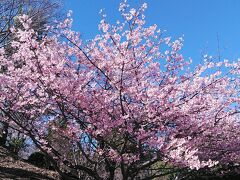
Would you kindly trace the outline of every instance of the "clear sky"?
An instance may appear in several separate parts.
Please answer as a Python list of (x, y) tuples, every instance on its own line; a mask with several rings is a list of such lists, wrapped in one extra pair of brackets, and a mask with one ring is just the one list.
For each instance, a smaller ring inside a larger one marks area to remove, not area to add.
[[(128, 2), (131, 6), (136, 8), (145, 1), (148, 5), (148, 8), (146, 12), (146, 20), (148, 25), (155, 24), (162, 30), (167, 30), (166, 35), (176, 38), (184, 35), (184, 46), (182, 52), (185, 58), (192, 57), (194, 63), (200, 62), (202, 54), (209, 54), (214, 56), (218, 56), (218, 48), (222, 58), (226, 58), (230, 60), (235, 60), (239, 57), (240, 59), (240, 0), (128, 0)], [(74, 29), (81, 32), (83, 39), (89, 39), (95, 36), (98, 32), (98, 24), (100, 20), (100, 16), (99, 13), (100, 9), (104, 9), (110, 22), (115, 22), (119, 17), (118, 6), (121, 1), (119, 0), (65, 0), (64, 7), (67, 10), (73, 10), (73, 17), (74, 21), (73, 26)]]

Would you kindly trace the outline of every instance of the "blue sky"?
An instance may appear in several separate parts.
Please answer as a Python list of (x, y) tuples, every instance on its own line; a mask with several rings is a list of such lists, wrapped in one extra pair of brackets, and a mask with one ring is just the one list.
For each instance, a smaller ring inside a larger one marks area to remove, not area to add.
[[(138, 7), (144, 2), (148, 3), (148, 8), (146, 12), (147, 25), (156, 24), (162, 30), (167, 30), (166, 35), (175, 38), (177, 38), (184, 35), (184, 46), (182, 52), (185, 58), (192, 57), (194, 64), (199, 63), (203, 54), (209, 54), (214, 56), (218, 56), (218, 44), (219, 46), (220, 54), (222, 58), (226, 58), (230, 60), (236, 60), (240, 55), (240, 0), (144, 0), (127, 0), (132, 7)], [(111, 22), (115, 22), (119, 17), (118, 6), (121, 1), (119, 0), (66, 0), (63, 7), (67, 10), (73, 10), (73, 17), (74, 21), (73, 26), (74, 30), (80, 31), (84, 40), (90, 39), (98, 33), (98, 24), (100, 20), (99, 10), (104, 8), (107, 15), (107, 17)]]

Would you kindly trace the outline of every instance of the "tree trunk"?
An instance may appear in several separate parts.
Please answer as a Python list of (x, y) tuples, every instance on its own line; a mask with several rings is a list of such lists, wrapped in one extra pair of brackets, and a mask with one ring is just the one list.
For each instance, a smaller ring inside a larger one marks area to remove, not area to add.
[(2, 131), (0, 135), (0, 146), (5, 146), (6, 144), (8, 134), (8, 130), (9, 124), (5, 122), (2, 122), (2, 128), (1, 126), (2, 130)]

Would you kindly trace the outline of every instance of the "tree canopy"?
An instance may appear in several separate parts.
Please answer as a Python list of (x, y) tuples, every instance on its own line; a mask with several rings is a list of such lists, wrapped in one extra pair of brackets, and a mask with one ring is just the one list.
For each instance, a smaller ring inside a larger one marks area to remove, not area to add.
[[(158, 29), (156, 25), (146, 27), (144, 12), (147, 7), (146, 3), (137, 9), (130, 8), (126, 2), (122, 2), (118, 8), (123, 20), (112, 25), (108, 23), (104, 14), (99, 26), (100, 33), (89, 42), (84, 42), (80, 37), (80, 33), (71, 30), (72, 21), (70, 12), (65, 20), (57, 25), (48, 27), (50, 35), (38, 40), (38, 32), (31, 27), (32, 20), (26, 13), (17, 17), (23, 28), (11, 27), (10, 31), (16, 38), (11, 43), (13, 54), (6, 56), (5, 48), (1, 48), (0, 55), (0, 63), (6, 70), (0, 74), (0, 108), (3, 120), (15, 129), (31, 138), (34, 143), (54, 164), (56, 169), (61, 173), (61, 166), (64, 165), (77, 172), (81, 178), (88, 176), (94, 179), (112, 179), (116, 178), (125, 179), (152, 179), (169, 173), (219, 167), (231, 164), (237, 165), (240, 159), (239, 89), (240, 61), (231, 62), (226, 60), (216, 63), (211, 57), (206, 55), (203, 63), (192, 69), (190, 60), (186, 60), (180, 52), (183, 44), (183, 38), (173, 40)], [(61, 138), (65, 144), (57, 145), (51, 140), (50, 135), (55, 138)]]

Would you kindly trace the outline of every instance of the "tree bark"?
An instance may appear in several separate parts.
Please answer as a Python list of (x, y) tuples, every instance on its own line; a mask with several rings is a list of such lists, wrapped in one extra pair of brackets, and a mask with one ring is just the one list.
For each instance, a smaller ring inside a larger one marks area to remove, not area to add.
[(6, 144), (8, 134), (8, 130), (9, 124), (5, 122), (2, 122), (2, 132), (0, 138), (0, 146), (5, 146)]

